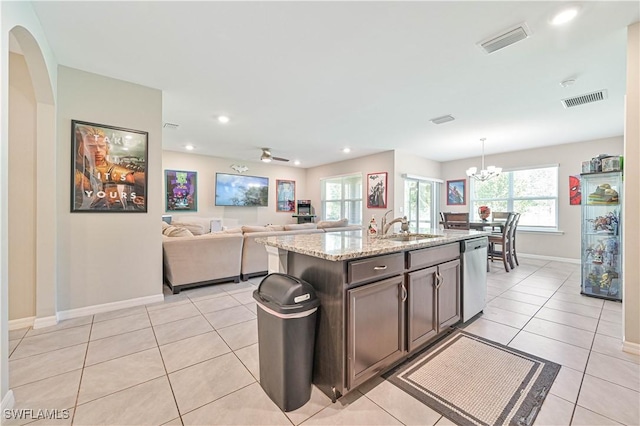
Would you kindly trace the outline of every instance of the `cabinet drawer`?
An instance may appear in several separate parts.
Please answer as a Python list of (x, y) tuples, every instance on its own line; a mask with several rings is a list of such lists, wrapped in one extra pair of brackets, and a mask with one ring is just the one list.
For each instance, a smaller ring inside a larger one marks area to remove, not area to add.
[(408, 252), (408, 269), (415, 269), (438, 264), (460, 257), (460, 243), (453, 243), (445, 245), (418, 250)]
[(384, 277), (402, 273), (404, 269), (404, 253), (397, 253), (361, 260), (353, 261), (348, 263), (348, 282), (351, 284), (366, 281), (371, 279)]

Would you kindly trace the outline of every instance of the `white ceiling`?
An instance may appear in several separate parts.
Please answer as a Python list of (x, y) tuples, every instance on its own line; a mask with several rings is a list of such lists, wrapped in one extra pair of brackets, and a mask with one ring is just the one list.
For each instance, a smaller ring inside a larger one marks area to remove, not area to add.
[[(486, 154), (622, 135), (626, 70), (626, 26), (640, 19), (640, 2), (581, 2), (581, 15), (564, 27), (552, 27), (547, 20), (566, 2), (196, 2), (45, 2), (33, 3), (59, 64), (163, 90), (163, 121), (180, 124), (177, 130), (163, 129), (163, 149), (183, 151), (186, 144), (194, 144), (196, 153), (249, 161), (259, 160), (261, 147), (271, 147), (274, 156), (300, 160), (303, 168), (393, 149), (402, 149), (430, 159), (444, 161), (480, 155), (480, 137), (486, 137)], [(487, 56), (476, 43), (524, 21), (533, 33), (528, 39)], [(608, 90), (608, 100), (564, 110), (559, 100), (602, 89)], [(434, 126), (428, 119), (451, 113), (457, 120)], [(221, 114), (229, 115), (232, 122), (222, 126), (214, 118)], [(575, 77), (576, 84), (563, 89), (558, 83)], [(352, 147), (350, 155), (340, 152), (346, 146)]]

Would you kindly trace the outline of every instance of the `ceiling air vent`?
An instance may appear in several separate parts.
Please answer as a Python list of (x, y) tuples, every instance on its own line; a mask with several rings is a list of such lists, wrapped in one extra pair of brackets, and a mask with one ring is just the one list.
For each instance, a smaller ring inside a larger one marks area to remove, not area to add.
[(525, 39), (529, 37), (530, 31), (525, 23), (522, 23), (498, 35), (493, 36), (477, 44), (487, 53), (492, 53), (503, 48)]
[(606, 89), (582, 95), (570, 98), (562, 99), (561, 101), (564, 108), (569, 108), (586, 104), (604, 100), (608, 98)]
[(442, 116), (434, 118), (430, 120), (433, 124), (442, 124), (447, 122), (454, 121), (455, 119), (453, 116), (449, 115), (444, 115), (446, 116)]
[(163, 124), (163, 128), (174, 129), (176, 129), (180, 126), (178, 124), (170, 123), (167, 122)]

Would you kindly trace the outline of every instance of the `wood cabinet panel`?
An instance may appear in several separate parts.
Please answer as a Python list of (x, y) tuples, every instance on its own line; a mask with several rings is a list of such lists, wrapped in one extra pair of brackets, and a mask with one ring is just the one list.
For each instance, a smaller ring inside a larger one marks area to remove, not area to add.
[(411, 352), (437, 335), (436, 302), (435, 294), (437, 266), (417, 271), (408, 274), (407, 283), (408, 299), (407, 306), (407, 331), (408, 351)]
[(411, 270), (435, 265), (460, 257), (460, 243), (453, 243), (440, 246), (417, 250), (407, 252), (407, 268)]
[(461, 318), (460, 311), (461, 307), (460, 298), (460, 260), (455, 260), (437, 266), (440, 279), (440, 283), (438, 286), (438, 295), (437, 299), (438, 303), (438, 316), (439, 330), (458, 322)]
[(356, 288), (347, 291), (348, 311), (347, 333), (348, 337), (347, 347), (348, 363), (348, 383), (347, 388), (351, 389), (367, 380), (403, 356), (404, 352), (404, 307), (405, 289), (402, 275)]
[(348, 282), (352, 284), (386, 277), (402, 273), (404, 269), (404, 253), (395, 253), (389, 255), (379, 256), (361, 260), (352, 261), (348, 262)]

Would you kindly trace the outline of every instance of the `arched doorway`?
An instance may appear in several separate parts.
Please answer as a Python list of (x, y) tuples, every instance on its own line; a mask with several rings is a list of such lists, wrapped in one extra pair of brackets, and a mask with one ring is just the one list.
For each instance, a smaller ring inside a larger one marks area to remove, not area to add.
[(10, 38), (9, 67), (8, 171), (7, 228), (3, 229), (3, 235), (8, 235), (8, 276), (9, 328), (17, 328), (31, 322), (36, 328), (56, 324), (56, 268), (55, 255), (56, 233), (55, 209), (57, 188), (51, 182), (56, 173), (55, 162), (55, 112), (53, 88), (42, 53), (33, 35), (25, 27), (15, 26), (9, 33)]

